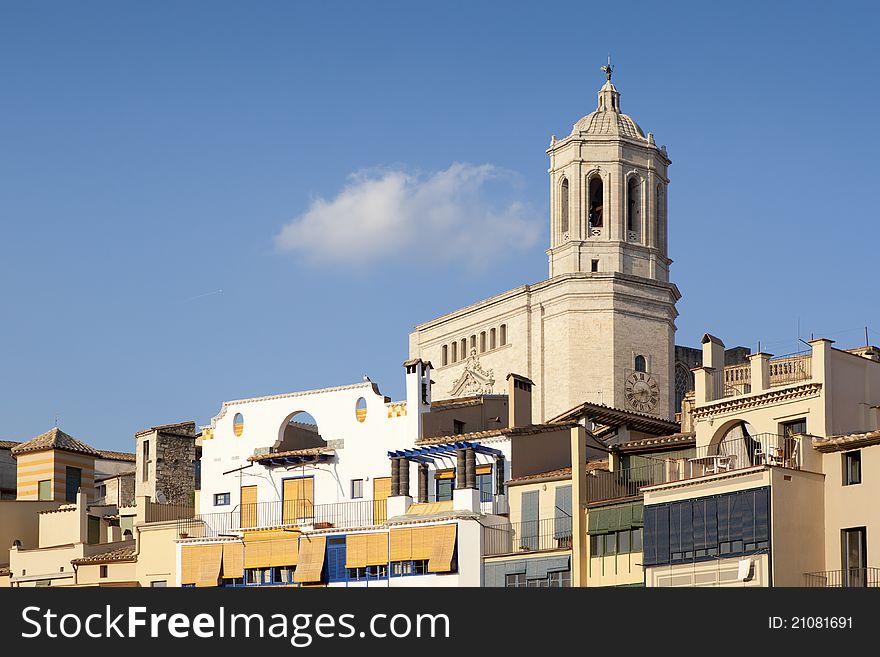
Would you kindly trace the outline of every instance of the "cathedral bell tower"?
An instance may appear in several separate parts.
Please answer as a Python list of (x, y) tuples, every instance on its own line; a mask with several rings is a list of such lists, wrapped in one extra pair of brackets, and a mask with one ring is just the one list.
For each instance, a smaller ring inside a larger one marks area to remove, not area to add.
[(571, 134), (560, 141), (554, 136), (547, 151), (550, 159), (551, 241), (549, 251), (549, 276), (580, 272), (620, 272), (664, 282), (668, 281), (666, 189), (668, 182), (667, 171), (670, 161), (664, 148), (657, 148), (651, 133), (646, 136), (634, 120), (621, 112), (620, 94), (611, 80), (612, 67), (603, 66), (607, 79), (598, 93), (598, 108), (574, 124)]

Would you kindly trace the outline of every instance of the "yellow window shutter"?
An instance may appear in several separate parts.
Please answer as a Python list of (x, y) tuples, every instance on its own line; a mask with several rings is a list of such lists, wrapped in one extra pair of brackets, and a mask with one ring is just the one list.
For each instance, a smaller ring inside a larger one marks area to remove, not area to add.
[(304, 536), (300, 538), (299, 548), (298, 563), (294, 575), (294, 581), (298, 583), (303, 583), (320, 582), (325, 555), (326, 537), (322, 536), (318, 537), (308, 537)]
[(197, 573), (196, 569), (198, 562), (198, 556), (197, 552), (200, 546), (187, 547), (183, 546), (181, 550), (181, 584), (195, 584), (197, 579)]
[(222, 560), (223, 544), (213, 544), (208, 545), (200, 546), (197, 555), (198, 561), (196, 565), (196, 579), (195, 583), (197, 587), (217, 587)]
[(450, 572), (456, 542), (457, 524), (447, 524), (433, 527), (431, 556), (429, 557), (428, 572)]
[(249, 569), (269, 567), (271, 559), (271, 542), (264, 539), (252, 538), (248, 538), (246, 533), (244, 555), (245, 568)]
[(389, 545), (388, 534), (384, 533), (376, 533), (367, 535), (367, 545), (366, 566), (386, 565), (389, 560)]
[(420, 527), (412, 529), (412, 550), (411, 559), (417, 561), (430, 559), (432, 549), (433, 527)]
[(364, 568), (367, 564), (367, 544), (369, 535), (365, 534), (353, 534), (346, 537), (346, 568)]
[(282, 566), (296, 565), (298, 561), (298, 536), (295, 534), (290, 534), (286, 536), (279, 535), (269, 540), (270, 546), (270, 565), (275, 567)]
[(476, 475), (489, 474), (492, 472), (492, 467), (491, 463), (486, 465), (481, 465), (476, 467)]
[(408, 528), (390, 529), (390, 561), (408, 561), (412, 559), (412, 529)]
[(236, 543), (227, 543), (222, 546), (222, 577), (226, 579), (236, 579), (243, 578), (244, 574), (244, 543), (234, 542)]

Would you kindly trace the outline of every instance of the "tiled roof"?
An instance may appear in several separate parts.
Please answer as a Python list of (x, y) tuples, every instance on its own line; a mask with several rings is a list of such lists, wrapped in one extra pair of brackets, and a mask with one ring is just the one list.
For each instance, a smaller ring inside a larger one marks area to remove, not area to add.
[(31, 452), (51, 449), (55, 449), (95, 456), (101, 456), (99, 452), (88, 445), (76, 439), (62, 431), (59, 428), (55, 427), (33, 439), (24, 443), (19, 444), (11, 449), (11, 454), (16, 455)]
[(474, 395), (448, 399), (442, 400), (432, 400), (431, 409), (440, 409), (461, 407), (477, 405), (483, 403), (485, 399), (506, 400), (508, 395)]
[(100, 475), (96, 475), (95, 480), (96, 482), (101, 481), (106, 481), (110, 479), (121, 477), (130, 477), (136, 475), (136, 470), (129, 470), (116, 473), (111, 473)]
[(98, 564), (103, 563), (132, 561), (136, 560), (134, 543), (101, 553), (78, 559), (71, 560), (72, 564)]
[(332, 454), (336, 452), (333, 448), (323, 447), (310, 448), (296, 450), (292, 450), (281, 452), (272, 452), (248, 457), (248, 461), (257, 462), (286, 457), (317, 456), (321, 454)]
[(617, 449), (624, 452), (654, 450), (652, 449), (675, 447), (685, 445), (689, 445), (695, 443), (695, 432), (688, 432), (686, 433), (679, 433), (653, 438), (629, 441), (616, 445), (611, 449)]
[(162, 433), (179, 435), (187, 437), (194, 437), (196, 433), (194, 421), (187, 421), (183, 422), (155, 426), (136, 432), (136, 436), (156, 431)]
[(880, 444), (880, 429), (870, 432), (831, 436), (826, 438), (814, 437), (812, 439), (813, 446), (817, 451), (825, 453), (839, 451)]
[(133, 453), (112, 451), (110, 450), (98, 450), (101, 458), (111, 460), (116, 460), (134, 462), (136, 461), (136, 455)]
[(416, 441), (416, 444), (421, 446), (426, 445), (443, 444), (492, 438), (512, 436), (531, 435), (568, 429), (578, 425), (573, 422), (557, 422), (545, 424), (536, 424), (519, 427), (508, 427), (448, 436), (425, 438)]
[(672, 421), (655, 416), (616, 408), (601, 404), (590, 402), (585, 402), (549, 420), (552, 422), (576, 420), (582, 417), (586, 417), (592, 421), (607, 426), (628, 426), (634, 429), (660, 435), (673, 433), (680, 430), (680, 425)]
[[(564, 468), (521, 476), (516, 478), (511, 479), (506, 483), (522, 483), (532, 481), (548, 479), (570, 479), (572, 470), (570, 466)], [(600, 459), (587, 462), (586, 467), (587, 472), (594, 470), (608, 470), (608, 463), (607, 459)]]
[(18, 445), (21, 444), (19, 441), (4, 441), (0, 440), (0, 449), (9, 449)]
[(11, 575), (11, 571), (9, 567), (7, 566), (5, 567), (0, 567), (0, 577)]

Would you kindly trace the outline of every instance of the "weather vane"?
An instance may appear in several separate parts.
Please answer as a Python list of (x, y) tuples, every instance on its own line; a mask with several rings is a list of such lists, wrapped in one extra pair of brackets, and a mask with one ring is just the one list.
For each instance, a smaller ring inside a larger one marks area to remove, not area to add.
[(612, 77), (613, 69), (611, 62), (610, 53), (609, 55), (607, 64), (599, 68), (606, 74), (607, 81), (610, 82)]

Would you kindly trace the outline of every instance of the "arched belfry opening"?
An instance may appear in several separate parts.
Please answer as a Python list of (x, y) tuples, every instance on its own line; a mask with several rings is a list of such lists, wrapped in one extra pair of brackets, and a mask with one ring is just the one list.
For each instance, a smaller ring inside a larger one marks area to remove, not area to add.
[(628, 179), (627, 188), (626, 225), (629, 239), (637, 239), (640, 232), (641, 217), (640, 188), (640, 180), (634, 175)]
[(570, 222), (569, 217), (569, 183), (567, 179), (563, 177), (560, 188), (560, 222), (561, 232), (564, 237), (569, 231)]
[(604, 194), (602, 178), (597, 175), (589, 178), (588, 191), (588, 219), (590, 228), (599, 228), (603, 226), (604, 203)]

